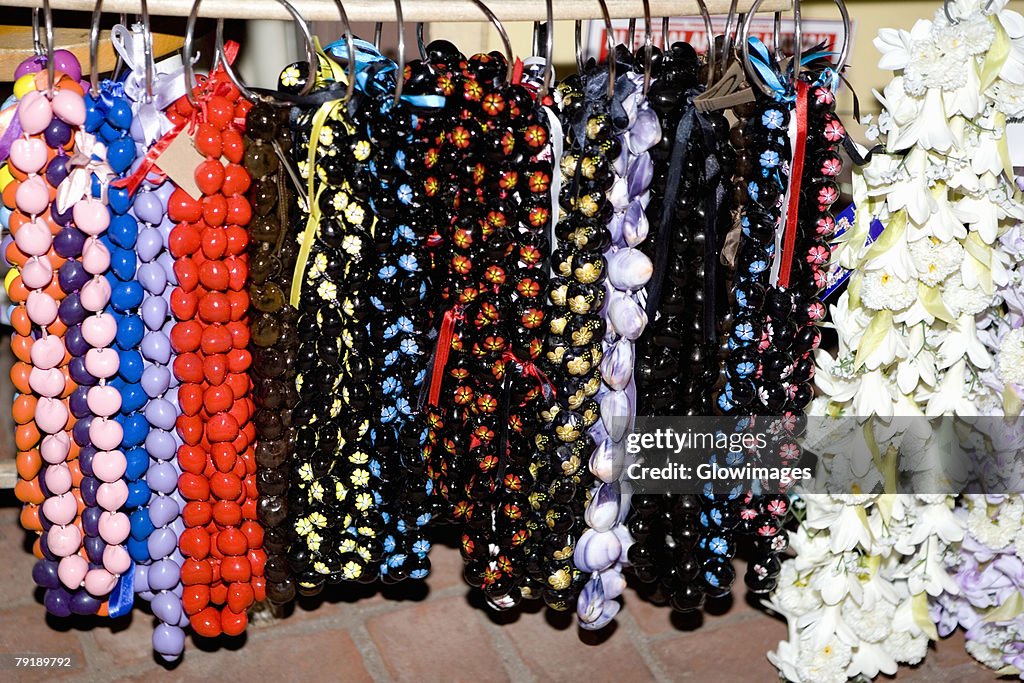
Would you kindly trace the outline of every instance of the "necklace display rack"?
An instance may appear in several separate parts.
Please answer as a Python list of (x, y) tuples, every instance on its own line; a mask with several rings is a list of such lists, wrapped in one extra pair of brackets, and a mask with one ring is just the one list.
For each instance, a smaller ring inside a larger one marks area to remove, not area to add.
[[(482, 23), (486, 20), (472, 0), (447, 0), (442, 6), (434, 0), (403, 0), (402, 9), (406, 22), (461, 22)], [(237, 3), (227, 0), (205, 0), (198, 14), (204, 18), (228, 18), (252, 20), (291, 20), (292, 16), (275, 0), (252, 0), (246, 4), (245, 17), (239, 17)], [(545, 0), (490, 0), (487, 5), (501, 21), (542, 21), (546, 15)], [(395, 22), (395, 8), (392, 3), (375, 0), (346, 0), (344, 5), (350, 20), (354, 22)], [(602, 15), (600, 4), (593, 0), (560, 0), (553, 5), (554, 20), (577, 20), (600, 19)], [(649, 0), (650, 11), (653, 16), (697, 16), (699, 9), (697, 0)], [(297, 0), (292, 4), (307, 21), (337, 21), (337, 9), (334, 3), (314, 0)], [(154, 16), (183, 17), (188, 15), (192, 6), (192, 0), (149, 0), (149, 13)], [(607, 0), (608, 11), (611, 19), (633, 18), (643, 15), (643, 0)], [(12, 489), (18, 480), (13, 455), (0, 450), (0, 489)], [(50, 0), (52, 10), (92, 11), (96, 3), (83, 0)], [(138, 0), (105, 0), (103, 11), (113, 13), (133, 13), (138, 11)], [(180, 37), (158, 35), (159, 43), (154, 45), (156, 54), (163, 54), (177, 48), (181, 44)], [(764, 0), (758, 8), (760, 14), (790, 9), (791, 0)], [(713, 15), (726, 15), (732, 0), (707, 0), (708, 11)], [(4, 5), (11, 7), (38, 8), (39, 0), (5, 0)], [(742, 12), (750, 8), (753, 0), (739, 0), (738, 9)], [(100, 54), (100, 69), (110, 65), (109, 55)], [(11, 44), (0, 52), (18, 52), (17, 45)], [(62, 45), (60, 29), (56, 28), (57, 44)]]
[[(601, 4), (593, 0), (561, 0), (553, 4), (554, 20), (622, 19), (643, 16), (645, 9), (654, 16), (697, 16), (700, 10), (698, 0), (606, 0), (608, 15), (603, 15)], [(442, 6), (434, 0), (403, 0), (401, 6), (405, 21), (422, 22), (482, 22), (486, 19), (472, 0), (447, 0)], [(260, 20), (289, 20), (293, 18), (283, 6), (274, 0), (252, 0), (246, 4), (245, 17), (239, 16), (237, 5), (229, 0), (205, 0), (198, 15), (205, 18)], [(546, 0), (490, 0), (487, 5), (501, 22), (542, 21), (547, 15)], [(351, 22), (392, 22), (396, 20), (396, 8), (394, 4), (377, 0), (345, 0), (344, 7)], [(311, 0), (296, 0), (293, 5), (306, 21), (337, 21), (336, 3)], [(192, 0), (148, 0), (149, 14), (175, 17), (188, 16), (193, 6)], [(7, 458), (0, 448), (0, 489), (12, 489), (18, 480), (14, 457)], [(250, 619), (258, 623), (270, 624), (277, 620), (279, 609), (270, 602), (263, 602), (250, 613)], [(49, 4), (52, 10), (92, 11), (95, 4), (79, 0), (52, 0)], [(114, 13), (135, 13), (138, 9), (138, 0), (106, 0), (103, 11)], [(785, 10), (791, 6), (790, 0), (764, 0), (755, 11), (767, 13)], [(726, 15), (729, 11), (733, 0), (706, 0), (707, 10), (712, 15)], [(166, 36), (159, 53), (164, 54), (177, 48), (181, 40), (172, 36)], [(7, 6), (33, 8), (38, 6), (38, 0), (4, 0)], [(754, 4), (752, 0), (739, 0), (737, 10), (744, 13)], [(18, 49), (8, 47), (5, 51), (13, 54)], [(106, 65), (101, 56), (99, 65), (101, 69)]]

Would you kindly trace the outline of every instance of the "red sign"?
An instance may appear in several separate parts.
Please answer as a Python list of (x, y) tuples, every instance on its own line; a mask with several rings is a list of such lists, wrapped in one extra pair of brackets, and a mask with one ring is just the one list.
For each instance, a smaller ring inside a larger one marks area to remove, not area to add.
[[(806, 50), (821, 43), (831, 50), (840, 50), (844, 40), (842, 20), (828, 20), (804, 19), (802, 23), (802, 42)], [(670, 18), (668, 29), (668, 44), (681, 41), (691, 44), (700, 54), (706, 51), (708, 40), (704, 21), (698, 17)], [(603, 21), (591, 21), (588, 30), (587, 55), (597, 55), (603, 60), (607, 54), (606, 28)], [(753, 20), (750, 36), (756, 37), (770, 47), (774, 44), (774, 20), (770, 17), (758, 17)], [(616, 44), (629, 44), (629, 20), (613, 20), (612, 24)], [(795, 37), (792, 21), (783, 20), (781, 34), (784, 53), (791, 54)], [(657, 18), (652, 21), (652, 41), (654, 45), (663, 45), (662, 20)], [(636, 22), (634, 45), (639, 48), (644, 42), (644, 20), (639, 18)], [(711, 17), (716, 33), (724, 32), (726, 16)], [(853, 31), (851, 26), (851, 41)]]

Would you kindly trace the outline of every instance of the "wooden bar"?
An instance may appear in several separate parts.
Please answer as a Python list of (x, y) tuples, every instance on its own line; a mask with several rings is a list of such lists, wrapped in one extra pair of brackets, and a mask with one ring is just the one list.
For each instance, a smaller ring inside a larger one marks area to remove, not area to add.
[[(14, 70), (23, 60), (33, 55), (32, 31), (30, 27), (22, 26), (0, 26), (0, 80), (13, 77)], [(89, 29), (59, 28), (55, 27), (54, 43), (59, 48), (69, 50), (77, 57), (83, 66), (89, 64)], [(110, 31), (103, 31), (98, 44), (99, 73), (105, 73), (113, 70), (117, 56), (109, 41)], [(180, 48), (183, 41), (180, 37), (157, 33), (153, 35), (154, 54), (157, 59)]]
[[(405, 21), (477, 22), (486, 20), (480, 9), (470, 0), (401, 0)], [(275, 0), (204, 0), (200, 6), (200, 16), (215, 18), (292, 20), (291, 15)], [(546, 16), (545, 0), (484, 0), (486, 5), (503, 21), (543, 21)], [(390, 0), (342, 0), (350, 21), (391, 22), (395, 20), (394, 3)], [(598, 19), (602, 16), (598, 0), (554, 0), (553, 10), (556, 19)], [(339, 16), (334, 0), (291, 0), (293, 4), (307, 21), (337, 21)], [(695, 16), (699, 14), (697, 0), (650, 0), (652, 17), (673, 16)], [(187, 17), (193, 5), (192, 0), (149, 0), (148, 8), (151, 15)], [(643, 17), (643, 3), (639, 0), (606, 0), (612, 18)], [(140, 0), (104, 0), (103, 12), (138, 13)], [(50, 0), (51, 9), (92, 11), (95, 3), (82, 0)], [(760, 10), (765, 12), (788, 9), (791, 0), (763, 0)], [(705, 0), (711, 14), (727, 14), (731, 0)], [(42, 0), (4, 0), (4, 6), (39, 7)], [(740, 0), (739, 7), (743, 12), (753, 4), (753, 0)]]

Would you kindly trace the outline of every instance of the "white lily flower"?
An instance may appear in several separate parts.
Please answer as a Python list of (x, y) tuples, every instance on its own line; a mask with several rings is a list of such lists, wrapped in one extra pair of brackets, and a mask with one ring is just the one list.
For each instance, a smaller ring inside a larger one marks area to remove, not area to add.
[[(999, 73), (999, 78), (1016, 85), (1024, 85), (1024, 16), (1013, 10), (1001, 9), (995, 14), (1010, 39), (1010, 51), (1005, 63)], [(999, 0), (1001, 5), (1003, 0)]]
[(914, 149), (905, 159), (900, 179), (891, 184), (885, 193), (889, 210), (894, 213), (902, 209), (906, 210), (911, 222), (922, 226), (939, 208), (925, 179), (925, 170), (928, 159), (927, 153), (921, 149)]
[(992, 366), (993, 360), (988, 351), (978, 338), (977, 329), (973, 315), (963, 315), (958, 319), (938, 351), (937, 357), (939, 369), (946, 369), (967, 357), (976, 368), (986, 369)]
[(947, 116), (943, 99), (943, 91), (937, 88), (928, 88), (914, 120), (908, 121), (894, 141), (889, 146), (890, 151), (910, 148), (918, 145), (924, 149), (947, 152), (955, 148), (956, 141)]
[(977, 409), (964, 392), (966, 376), (966, 359), (962, 358), (948, 369), (945, 376), (937, 390), (931, 393), (925, 412), (928, 417), (937, 417), (943, 415), (957, 415), (967, 417), (973, 417), (977, 415)]
[(951, 116), (961, 116), (969, 120), (977, 118), (984, 110), (984, 101), (980, 91), (980, 76), (976, 60), (968, 58), (965, 65), (966, 83), (963, 87), (943, 92), (943, 99), (947, 113)]
[(906, 68), (911, 59), (914, 41), (926, 39), (931, 30), (932, 22), (922, 19), (917, 21), (911, 31), (884, 28), (879, 31), (878, 35), (872, 43), (882, 56), (878, 64), (879, 69), (891, 71), (900, 71)]

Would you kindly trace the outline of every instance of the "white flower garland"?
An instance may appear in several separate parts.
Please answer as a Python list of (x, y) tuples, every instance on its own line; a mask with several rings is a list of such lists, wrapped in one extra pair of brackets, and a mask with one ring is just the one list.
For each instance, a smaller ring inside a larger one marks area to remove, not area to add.
[[(920, 662), (937, 633), (929, 614), (929, 596), (955, 595), (959, 588), (943, 564), (948, 550), (963, 539), (965, 520), (955, 515), (953, 495), (894, 495), (895, 482), (912, 485), (935, 473), (928, 455), (929, 435), (919, 433), (921, 422), (898, 417), (974, 416), (1003, 400), (986, 378), (999, 367), (1024, 376), (1024, 349), (997, 362), (979, 336), (978, 323), (999, 312), (1000, 289), (1008, 284), (1010, 260), (998, 241), (1024, 214), (1024, 206), (1006, 170), (1005, 120), (1024, 114), (1024, 19), (1002, 0), (959, 0), (950, 7), (957, 21), (951, 25), (940, 8), (932, 21), (920, 20), (911, 31), (884, 29), (874, 43), (882, 54), (880, 66), (896, 74), (879, 98), (884, 110), (868, 132), (885, 146), (853, 179), (857, 218), (833, 256), (839, 265), (854, 272), (847, 290), (830, 311), (840, 340), (837, 354), (818, 351), (816, 382), (822, 396), (813, 403), (809, 414), (856, 418), (861, 428), (835, 437), (831, 451), (844, 454), (823, 463), (836, 492), (865, 491), (864, 495), (806, 495), (803, 520), (791, 543), (796, 556), (784, 564), (779, 586), (767, 604), (789, 621), (789, 639), (768, 657), (794, 683), (837, 681), (895, 673), (899, 664)], [(874, 218), (887, 227), (877, 241), (865, 247)], [(866, 458), (850, 458), (859, 449)]]

